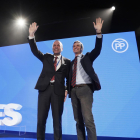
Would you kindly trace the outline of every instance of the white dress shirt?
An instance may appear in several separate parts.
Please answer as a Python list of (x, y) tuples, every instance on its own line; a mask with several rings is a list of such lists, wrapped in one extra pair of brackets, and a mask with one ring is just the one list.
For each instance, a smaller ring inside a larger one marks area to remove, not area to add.
[(55, 61), (55, 57), (59, 57), (57, 59), (56, 71), (60, 68), (62, 61), (62, 55), (56, 56), (54, 54), (54, 60), (52, 61)]
[[(54, 60), (52, 61), (55, 61), (55, 57), (59, 57), (57, 58), (56, 71), (61, 67), (62, 63), (62, 55), (56, 56), (54, 54)], [(53, 80), (49, 82), (51, 82), (52, 83), (56, 81), (54, 80)]]
[(82, 56), (82, 54), (79, 54), (77, 57), (77, 65), (76, 78), (76, 85), (81, 84), (88, 84), (92, 83), (91, 79), (85, 71), (82, 66), (80, 61)]

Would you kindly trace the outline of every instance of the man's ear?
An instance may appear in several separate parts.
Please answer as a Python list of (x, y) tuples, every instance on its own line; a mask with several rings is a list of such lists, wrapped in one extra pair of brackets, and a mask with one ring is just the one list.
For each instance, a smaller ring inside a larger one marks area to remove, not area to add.
[(61, 53), (63, 50), (63, 48), (61, 48)]
[(83, 48), (81, 48), (81, 53), (83, 50)]

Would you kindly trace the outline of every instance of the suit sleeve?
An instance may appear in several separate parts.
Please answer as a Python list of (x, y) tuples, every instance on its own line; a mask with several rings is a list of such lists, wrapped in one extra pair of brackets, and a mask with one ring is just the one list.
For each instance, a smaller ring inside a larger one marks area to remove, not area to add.
[(98, 57), (101, 51), (102, 45), (102, 43), (103, 35), (102, 38), (100, 38), (96, 37), (96, 39), (95, 48), (89, 53), (89, 57), (92, 63), (97, 57)]
[(32, 52), (39, 60), (43, 62), (44, 54), (42, 52), (38, 50), (35, 39), (29, 39), (28, 37), (29, 44)]

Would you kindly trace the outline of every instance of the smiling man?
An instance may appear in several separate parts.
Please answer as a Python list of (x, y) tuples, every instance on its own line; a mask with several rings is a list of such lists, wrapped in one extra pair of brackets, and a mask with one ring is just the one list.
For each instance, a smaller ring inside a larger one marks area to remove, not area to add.
[(54, 140), (61, 140), (62, 138), (62, 130), (61, 119), (63, 111), (63, 106), (65, 99), (66, 101), (67, 93), (67, 85), (65, 88), (65, 77), (66, 79), (66, 86), (67, 84), (69, 72), (70, 62), (71, 61), (66, 58), (64, 58), (61, 54), (63, 47), (62, 43), (58, 40), (54, 41), (52, 49), (54, 54), (53, 55), (48, 53), (44, 54), (38, 50), (36, 44), (34, 35), (36, 31), (38, 28), (37, 24), (35, 22), (30, 25), (29, 30), (29, 42), (31, 49), (32, 53), (43, 63), (43, 68), (36, 85), (35, 88), (39, 91), (38, 98), (38, 107), (37, 126), (37, 140), (45, 140), (45, 135), (46, 119), (47, 119), (50, 106), (51, 105), (53, 121), (54, 136)]
[(103, 23), (103, 21), (100, 17), (96, 19), (96, 24), (93, 22), (96, 33), (97, 34), (95, 48), (90, 52), (86, 53), (86, 55), (82, 55), (83, 48), (83, 44), (79, 41), (75, 41), (73, 44), (73, 51), (75, 55), (75, 59), (71, 62), (70, 74), (69, 83), (69, 89), (68, 87), (69, 93), (69, 97), (71, 98), (74, 116), (76, 123), (77, 134), (78, 140), (84, 140), (86, 139), (85, 134), (85, 127), (86, 127), (88, 138), (88, 140), (97, 140), (96, 131), (92, 112), (93, 94), (94, 90), (100, 90), (101, 88), (99, 80), (92, 66), (93, 62), (98, 56), (100, 53), (102, 45), (102, 35), (101, 31)]

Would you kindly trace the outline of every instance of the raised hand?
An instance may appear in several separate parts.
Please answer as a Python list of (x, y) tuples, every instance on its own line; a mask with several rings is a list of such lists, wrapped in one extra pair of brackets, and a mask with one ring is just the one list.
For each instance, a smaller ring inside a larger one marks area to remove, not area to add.
[(95, 30), (96, 30), (96, 33), (101, 33), (101, 31), (104, 20), (103, 20), (100, 18), (96, 18), (96, 25), (95, 22), (93, 22)]
[(36, 22), (35, 22), (31, 24), (30, 23), (29, 32), (29, 36), (34, 37), (34, 33), (35, 33), (39, 26), (38, 27)]

